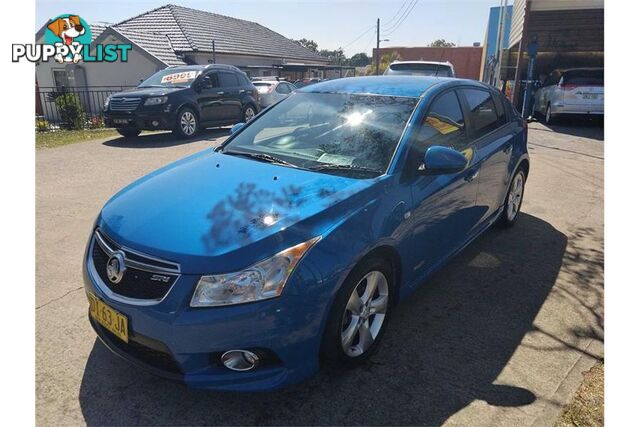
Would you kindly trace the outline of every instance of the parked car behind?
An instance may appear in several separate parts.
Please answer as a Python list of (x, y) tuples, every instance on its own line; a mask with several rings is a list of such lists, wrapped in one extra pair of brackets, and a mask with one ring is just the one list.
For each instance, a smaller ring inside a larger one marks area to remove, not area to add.
[(419, 61), (395, 61), (391, 64), (390, 64), (383, 74), (386, 75), (405, 75), (420, 76), (451, 77), (455, 77), (455, 73), (453, 65), (449, 62)]
[[(215, 149), (210, 148), (169, 165), (125, 187), (106, 204), (96, 219), (84, 260), (85, 289), (90, 302), (90, 322), (102, 341), (115, 353), (155, 373), (200, 388), (241, 391), (276, 389), (302, 380), (317, 371), (321, 359), (347, 366), (365, 362), (380, 345), (392, 308), (492, 224), (512, 225), (517, 221), (529, 168), (526, 125), (499, 91), (473, 80), (379, 76), (331, 80), (301, 89), (246, 124), (233, 125), (231, 137)], [(399, 346), (388, 351), (405, 351)]]
[(322, 79), (318, 78), (307, 78), (303, 79), (296, 80), (293, 85), (297, 88), (301, 88), (310, 85), (318, 83), (322, 81)]
[(250, 121), (259, 111), (256, 89), (245, 74), (234, 66), (213, 64), (169, 67), (154, 74), (133, 90), (113, 94), (106, 99), (104, 107), (105, 125), (114, 128), (124, 137), (134, 137), (140, 134), (141, 130), (172, 130), (180, 137), (186, 138), (194, 136), (200, 129), (207, 127), (231, 125), (240, 121)]
[(270, 81), (253, 81), (253, 85), (257, 88), (259, 104), (261, 108), (266, 107), (289, 96), (296, 88), (294, 85), (283, 81)]
[(543, 117), (546, 123), (551, 123), (560, 116), (569, 115), (604, 116), (604, 68), (575, 68), (564, 70), (555, 70), (548, 75), (534, 95), (534, 113)]

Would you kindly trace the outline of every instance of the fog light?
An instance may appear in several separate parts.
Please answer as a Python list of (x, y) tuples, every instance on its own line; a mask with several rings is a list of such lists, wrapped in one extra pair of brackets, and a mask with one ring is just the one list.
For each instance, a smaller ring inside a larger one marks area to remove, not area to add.
[(159, 123), (157, 120), (153, 120), (152, 123), (153, 126), (156, 127), (160, 124)]
[(236, 371), (247, 371), (253, 369), (258, 365), (259, 357), (253, 352), (245, 350), (230, 350), (221, 355), (221, 362), (229, 369)]

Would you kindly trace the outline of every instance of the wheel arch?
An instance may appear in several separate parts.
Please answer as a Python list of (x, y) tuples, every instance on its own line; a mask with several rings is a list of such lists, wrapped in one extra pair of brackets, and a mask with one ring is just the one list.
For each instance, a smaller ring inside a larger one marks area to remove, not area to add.
[(371, 259), (379, 258), (388, 261), (394, 276), (393, 278), (394, 282), (392, 287), (393, 293), (391, 301), (394, 306), (398, 302), (400, 293), (399, 291), (402, 278), (402, 265), (400, 256), (396, 248), (388, 244), (384, 244), (371, 249), (363, 255), (360, 258), (353, 266), (342, 282), (340, 288), (350, 277), (352, 272), (356, 270), (361, 264)]
[(197, 104), (190, 101), (183, 101), (176, 109), (176, 118), (182, 109), (187, 108), (187, 107), (192, 109), (196, 114), (198, 121), (200, 121), (201, 117), (201, 113), (199, 108)]

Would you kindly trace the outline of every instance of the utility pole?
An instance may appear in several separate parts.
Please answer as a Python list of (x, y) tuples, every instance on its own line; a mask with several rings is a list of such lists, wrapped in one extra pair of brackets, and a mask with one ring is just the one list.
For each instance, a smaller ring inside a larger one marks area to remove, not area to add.
[(215, 64), (216, 62), (216, 55), (215, 40), (212, 40), (212, 63)]
[(380, 46), (380, 20), (378, 17), (377, 22), (377, 30), (376, 57), (376, 75), (379, 75), (380, 61), (380, 54), (379, 50)]

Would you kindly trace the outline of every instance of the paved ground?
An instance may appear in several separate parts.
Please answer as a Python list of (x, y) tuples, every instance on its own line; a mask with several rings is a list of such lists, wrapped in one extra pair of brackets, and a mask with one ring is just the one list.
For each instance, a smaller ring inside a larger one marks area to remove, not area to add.
[(581, 372), (589, 369), (603, 354), (603, 128), (582, 123), (577, 126), (561, 126), (550, 129), (539, 124), (530, 125), (531, 170), (521, 219), (512, 230), (489, 230), (402, 305), (390, 322), (384, 345), (367, 367), (346, 372), (323, 371), (305, 383), (277, 393), (244, 395), (197, 392), (136, 370), (107, 351), (97, 340), (86, 319), (87, 305), (81, 282), (81, 258), (93, 219), (108, 197), (131, 180), (175, 159), (208, 147), (225, 137), (223, 131), (211, 131), (200, 141), (176, 144), (166, 135), (147, 136), (132, 144), (121, 139), (76, 144), (37, 152), (37, 331), (37, 421), (39, 425), (86, 424), (98, 425), (237, 424), (309, 424), (536, 425), (551, 425), (582, 380)]

